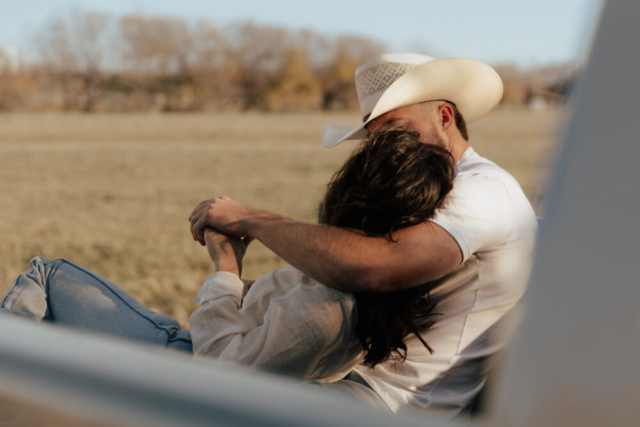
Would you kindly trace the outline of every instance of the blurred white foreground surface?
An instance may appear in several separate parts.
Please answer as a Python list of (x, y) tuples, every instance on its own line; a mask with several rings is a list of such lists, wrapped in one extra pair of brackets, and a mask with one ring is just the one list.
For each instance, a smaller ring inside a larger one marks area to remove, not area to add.
[(550, 194), (547, 219), (543, 222), (536, 252), (536, 261), (525, 300), (526, 315), (512, 347), (511, 354), (492, 404), (497, 411), (496, 418), (508, 425), (640, 426), (640, 270), (640, 166), (640, 27), (638, 23), (640, 4), (637, 0), (612, 0), (605, 3), (588, 63), (573, 104), (573, 114), (568, 126)]

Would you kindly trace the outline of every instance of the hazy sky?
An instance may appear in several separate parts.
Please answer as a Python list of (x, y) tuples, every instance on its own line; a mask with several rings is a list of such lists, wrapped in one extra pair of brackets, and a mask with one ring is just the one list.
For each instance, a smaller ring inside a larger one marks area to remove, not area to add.
[(376, 0), (367, 1), (331, 0), (318, 1), (288, 0), (133, 0), (84, 1), (62, 0), (0, 0), (0, 48), (13, 45), (25, 50), (29, 45), (29, 38), (43, 22), (55, 15), (67, 11), (74, 6), (117, 14), (136, 13), (183, 17), (190, 20), (207, 19), (221, 24), (250, 20), (258, 23), (279, 25), (294, 29), (308, 28), (327, 34), (350, 33), (374, 38), (386, 44), (390, 51), (422, 51), (437, 56), (464, 56), (491, 63), (514, 62), (526, 67), (544, 63), (575, 60), (581, 55), (589, 38), (599, 4), (598, 0)]

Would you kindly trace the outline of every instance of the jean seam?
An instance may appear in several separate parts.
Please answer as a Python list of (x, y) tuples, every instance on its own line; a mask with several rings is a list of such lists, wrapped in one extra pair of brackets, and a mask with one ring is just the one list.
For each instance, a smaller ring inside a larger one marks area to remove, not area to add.
[(114, 290), (97, 275), (89, 270), (83, 268), (71, 262), (64, 259), (58, 259), (61, 261), (73, 267), (90, 275), (101, 283), (106, 287), (124, 303), (137, 314), (151, 323), (157, 328), (167, 333), (169, 339), (173, 334), (168, 327), (161, 326), (155, 321), (139, 311), (136, 307), (134, 307), (120, 295)]

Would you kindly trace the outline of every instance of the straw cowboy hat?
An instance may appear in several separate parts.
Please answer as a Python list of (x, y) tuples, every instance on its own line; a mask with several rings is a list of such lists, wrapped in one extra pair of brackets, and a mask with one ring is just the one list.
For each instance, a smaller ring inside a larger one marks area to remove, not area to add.
[(367, 137), (366, 125), (376, 118), (394, 109), (416, 103), (433, 100), (446, 100), (454, 103), (467, 122), (473, 122), (488, 112), (500, 101), (503, 91), (502, 81), (496, 71), (484, 63), (464, 58), (446, 58), (436, 59), (425, 55), (409, 53), (386, 53), (357, 68), (355, 75), (356, 87), (363, 123), (355, 128), (339, 125), (326, 125), (322, 131), (321, 140), (326, 147), (332, 147), (346, 140), (363, 139)]

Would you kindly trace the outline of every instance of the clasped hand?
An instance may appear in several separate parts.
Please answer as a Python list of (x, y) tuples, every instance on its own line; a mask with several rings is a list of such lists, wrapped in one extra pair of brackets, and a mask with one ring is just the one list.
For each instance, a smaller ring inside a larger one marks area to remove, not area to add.
[(214, 228), (219, 231), (230, 236), (239, 237), (244, 237), (248, 236), (246, 221), (251, 216), (254, 211), (234, 201), (226, 196), (215, 198), (202, 201), (193, 211), (189, 218), (191, 225), (191, 231), (194, 239), (204, 246), (205, 245), (204, 232), (207, 227)]
[(247, 236), (242, 226), (242, 219), (248, 216), (251, 210), (225, 196), (203, 201), (194, 209), (189, 218), (193, 239), (206, 246), (209, 254), (215, 265), (217, 271), (226, 271), (234, 273), (240, 276), (242, 271), (242, 260), (248, 246), (253, 239)]

